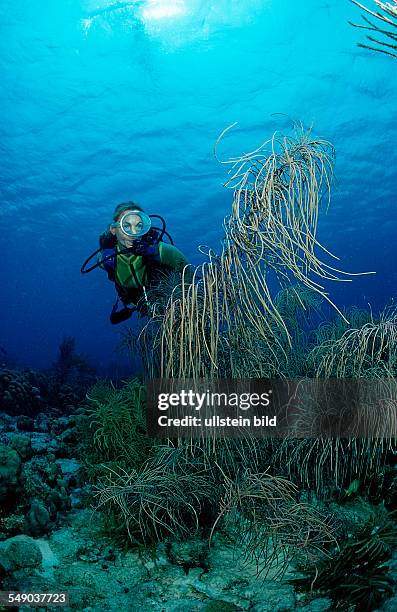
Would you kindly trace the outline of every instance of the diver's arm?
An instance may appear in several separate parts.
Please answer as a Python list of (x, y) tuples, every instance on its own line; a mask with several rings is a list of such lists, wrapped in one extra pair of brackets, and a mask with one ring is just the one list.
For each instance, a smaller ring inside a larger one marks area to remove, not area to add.
[(182, 271), (185, 266), (189, 264), (182, 252), (174, 246), (166, 243), (160, 242), (159, 247), (159, 251), (160, 259), (161, 263), (177, 271)]

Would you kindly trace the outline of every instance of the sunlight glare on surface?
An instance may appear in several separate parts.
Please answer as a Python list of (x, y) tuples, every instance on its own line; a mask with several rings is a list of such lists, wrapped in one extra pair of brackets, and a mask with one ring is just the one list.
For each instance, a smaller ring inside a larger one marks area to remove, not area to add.
[(157, 20), (167, 18), (180, 16), (186, 13), (186, 8), (184, 0), (148, 0), (145, 6), (142, 10), (142, 17), (144, 21)]

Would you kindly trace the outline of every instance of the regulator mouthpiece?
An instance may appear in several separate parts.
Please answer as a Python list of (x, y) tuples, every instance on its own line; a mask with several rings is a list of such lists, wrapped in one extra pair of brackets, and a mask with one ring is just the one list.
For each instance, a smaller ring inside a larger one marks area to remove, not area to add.
[(140, 237), (146, 234), (150, 230), (151, 226), (151, 220), (149, 216), (145, 213), (141, 211), (135, 210), (130, 210), (132, 211), (127, 211), (121, 216), (120, 221), (112, 224), (112, 227), (119, 227), (123, 233), (128, 236), (135, 237)]

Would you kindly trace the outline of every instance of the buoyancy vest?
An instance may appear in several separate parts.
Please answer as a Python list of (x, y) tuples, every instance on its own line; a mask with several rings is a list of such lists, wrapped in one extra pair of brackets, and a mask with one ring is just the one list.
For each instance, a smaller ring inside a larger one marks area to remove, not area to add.
[[(105, 260), (100, 267), (105, 270), (110, 281), (114, 282), (117, 293), (119, 297), (124, 304), (138, 304), (144, 295), (144, 288), (150, 286), (155, 279), (157, 271), (164, 271), (171, 268), (161, 262), (160, 251), (160, 243), (155, 244), (146, 244), (139, 254), (133, 253), (133, 259), (129, 267), (134, 282), (134, 286), (126, 286), (121, 283), (117, 271), (117, 267), (118, 257), (126, 257), (122, 254), (118, 255), (118, 250), (117, 246), (110, 248), (103, 248), (101, 251), (101, 258)], [(139, 274), (137, 274), (137, 268), (139, 268)], [(127, 260), (126, 265), (129, 265)]]

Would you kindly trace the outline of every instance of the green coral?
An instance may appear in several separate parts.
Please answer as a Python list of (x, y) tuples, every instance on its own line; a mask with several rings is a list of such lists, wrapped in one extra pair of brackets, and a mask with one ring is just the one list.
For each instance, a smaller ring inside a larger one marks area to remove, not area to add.
[(386, 511), (381, 505), (367, 522), (338, 547), (331, 558), (317, 564), (314, 574), (306, 567), (307, 577), (290, 581), (297, 586), (304, 590), (316, 591), (327, 594), (334, 599), (339, 608), (355, 605), (357, 610), (368, 612), (375, 610), (393, 592), (392, 585), (392, 579), (389, 573), (393, 550), (397, 544), (397, 533), (394, 519), (395, 515)]
[[(195, 456), (183, 447), (173, 448), (164, 446), (158, 448), (139, 470), (113, 469), (108, 471), (105, 478), (97, 484), (97, 507), (111, 513), (116, 512), (121, 516), (131, 541), (135, 544), (141, 542), (149, 545), (169, 536), (186, 536), (196, 532), (199, 527), (201, 510), (206, 502), (216, 497), (216, 485), (210, 470), (205, 468), (200, 455)], [(113, 522), (120, 530), (121, 526), (113, 516)]]
[(120, 390), (110, 384), (98, 383), (87, 394), (90, 404), (88, 411), (89, 426), (93, 434), (93, 444), (98, 456), (102, 460), (118, 460), (127, 462), (130, 467), (140, 465), (147, 456), (152, 443), (146, 434), (146, 416), (145, 412), (146, 400), (146, 388), (139, 379), (135, 378), (126, 382)]

